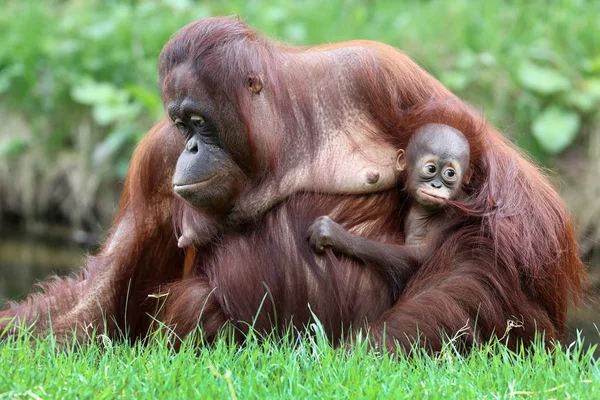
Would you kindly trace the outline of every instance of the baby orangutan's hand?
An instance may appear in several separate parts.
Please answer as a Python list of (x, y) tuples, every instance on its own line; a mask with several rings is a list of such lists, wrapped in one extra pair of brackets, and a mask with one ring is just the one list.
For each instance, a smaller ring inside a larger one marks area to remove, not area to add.
[(324, 252), (326, 246), (330, 247), (335, 251), (344, 251), (347, 246), (347, 240), (349, 233), (340, 225), (327, 216), (322, 216), (317, 218), (308, 229), (307, 235), (310, 243), (317, 252)]

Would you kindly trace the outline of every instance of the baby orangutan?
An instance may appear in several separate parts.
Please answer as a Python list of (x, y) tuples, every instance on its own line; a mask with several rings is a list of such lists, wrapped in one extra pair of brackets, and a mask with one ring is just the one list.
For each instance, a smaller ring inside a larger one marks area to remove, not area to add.
[(317, 252), (322, 252), (329, 246), (334, 252), (358, 259), (375, 268), (389, 280), (394, 290), (395, 296), (401, 294), (408, 279), (412, 276), (424, 259), (430, 255), (436, 234), (448, 227), (450, 219), (445, 210), (448, 201), (460, 200), (464, 198), (463, 184), (468, 183), (471, 176), (469, 143), (461, 132), (449, 126), (440, 124), (427, 124), (415, 132), (405, 150), (400, 149), (397, 154), (396, 168), (401, 172), (404, 185), (409, 195), (410, 204), (404, 227), (405, 245), (388, 244), (368, 239), (351, 233), (327, 216), (318, 217), (308, 230), (309, 241)]

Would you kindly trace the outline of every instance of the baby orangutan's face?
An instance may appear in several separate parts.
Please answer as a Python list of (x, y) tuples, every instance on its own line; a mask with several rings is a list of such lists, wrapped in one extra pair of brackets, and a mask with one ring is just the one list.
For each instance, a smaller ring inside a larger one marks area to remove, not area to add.
[(450, 159), (442, 158), (434, 154), (423, 154), (414, 164), (412, 169), (409, 173), (408, 188), (411, 194), (418, 203), (428, 208), (441, 208), (447, 200), (453, 200), (457, 198), (461, 190), (462, 175), (463, 175), (461, 166), (456, 159)]
[(448, 200), (455, 200), (461, 192), (463, 182), (468, 182), (469, 166), (469, 145), (464, 136), (458, 131), (448, 126), (435, 124), (429, 124), (417, 131), (409, 143), (406, 150), (398, 150), (397, 169), (405, 172), (406, 180), (405, 184), (412, 197), (420, 204), (429, 209), (441, 209)]

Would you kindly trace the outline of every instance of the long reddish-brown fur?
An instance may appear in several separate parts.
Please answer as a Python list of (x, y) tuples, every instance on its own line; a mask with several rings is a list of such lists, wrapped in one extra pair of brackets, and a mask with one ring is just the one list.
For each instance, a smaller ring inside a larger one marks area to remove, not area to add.
[[(185, 62), (196, 61), (197, 74), (232, 105), (244, 123), (255, 162), (254, 189), (268, 181), (277, 182), (291, 166), (287, 155), (318, 150), (319, 119), (315, 114), (314, 101), (341, 108), (348, 98), (361, 105), (364, 116), (359, 122), (371, 131), (371, 138), (403, 149), (413, 132), (425, 123), (439, 122), (458, 128), (470, 141), (474, 172), (466, 202), (459, 204), (443, 243), (411, 279), (400, 298), (393, 298), (388, 284), (373, 269), (346, 258), (317, 257), (305, 239), (306, 230), (316, 217), (328, 214), (344, 226), (374, 240), (400, 242), (407, 196), (400, 188), (372, 194), (344, 195), (305, 192), (292, 194), (248, 223), (228, 228), (198, 251), (190, 278), (181, 279), (185, 253), (177, 247), (176, 233), (184, 218), (202, 234), (210, 216), (192, 209), (172, 193), (171, 178), (183, 142), (168, 121), (160, 123), (143, 139), (134, 155), (113, 232), (99, 255), (89, 258), (80, 277), (43, 284), (44, 291), (0, 313), (0, 317), (11, 317), (36, 323), (38, 331), (46, 333), (51, 318), (53, 331), (63, 336), (76, 327), (80, 337), (92, 326), (112, 336), (125, 329), (131, 338), (141, 338), (152, 326), (152, 314), (173, 327), (176, 334), (183, 337), (201, 323), (207, 339), (213, 338), (221, 327), (230, 324), (245, 332), (250, 324), (259, 330), (284, 329), (291, 323), (301, 328), (316, 314), (334, 341), (348, 333), (348, 327), (369, 328), (372, 339), (393, 348), (397, 342), (406, 349), (416, 339), (432, 350), (440, 349), (445, 335), (453, 336), (464, 328), (463, 342), (468, 343), (504, 335), (509, 319), (523, 324), (507, 333), (507, 344), (530, 343), (536, 331), (544, 332), (546, 341), (562, 337), (565, 331), (567, 303), (580, 297), (586, 280), (567, 209), (550, 183), (495, 129), (402, 53), (382, 43), (359, 41), (308, 48), (293, 48), (265, 39), (239, 20), (210, 18), (190, 24), (177, 33), (165, 47), (160, 60), (161, 85), (170, 71)], [(259, 73), (273, 96), (276, 113), (281, 117), (279, 129), (268, 132), (254, 132), (248, 91), (238, 83), (249, 73)], [(341, 75), (340, 92), (313, 94), (310, 78), (329, 74)], [(323, 52), (334, 52), (347, 61), (342, 70), (330, 66)]]

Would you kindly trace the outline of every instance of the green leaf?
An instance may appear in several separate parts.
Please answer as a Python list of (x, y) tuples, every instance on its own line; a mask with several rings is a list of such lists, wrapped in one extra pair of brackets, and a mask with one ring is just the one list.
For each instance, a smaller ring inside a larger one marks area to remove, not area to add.
[(139, 85), (132, 84), (126, 86), (125, 89), (129, 95), (134, 99), (132, 100), (142, 103), (145, 109), (151, 113), (156, 119), (160, 119), (164, 113), (161, 97), (156, 90), (149, 90)]
[(170, 7), (174, 10), (180, 12), (190, 11), (189, 10), (193, 3), (189, 0), (165, 0), (165, 4)]
[(26, 149), (28, 145), (28, 141), (24, 138), (20, 137), (10, 136), (3, 138), (0, 142), (0, 159), (5, 158), (16, 158), (20, 156)]
[(117, 176), (121, 179), (125, 179), (126, 176), (129, 168), (129, 157), (123, 157), (119, 159), (118, 159), (116, 164), (116, 168)]
[(469, 50), (464, 50), (459, 54), (458, 59), (457, 66), (461, 69), (465, 70), (469, 70), (476, 66), (477, 62), (477, 55), (471, 51)]
[(266, 21), (277, 23), (282, 22), (287, 18), (288, 11), (287, 10), (280, 7), (274, 6), (267, 9), (266, 10), (263, 15)]
[(565, 98), (566, 102), (581, 112), (586, 113), (592, 113), (597, 111), (598, 106), (600, 103), (600, 79), (592, 78), (583, 81), (579, 88), (576, 90), (569, 91)]
[(588, 113), (594, 111), (596, 108), (597, 100), (591, 93), (587, 92), (572, 91), (567, 94), (565, 98), (566, 104), (573, 107), (579, 111), (583, 113)]
[(116, 154), (121, 150), (132, 137), (132, 130), (128, 127), (124, 127), (109, 134), (95, 149), (93, 155), (93, 161), (95, 165), (101, 165), (107, 162)]
[(114, 33), (117, 28), (116, 20), (112, 19), (105, 19), (93, 24), (91, 24), (83, 28), (81, 32), (84, 36), (93, 39), (100, 40)]
[(448, 87), (451, 91), (460, 91), (466, 88), (470, 81), (469, 76), (465, 73), (458, 71), (449, 71), (442, 73), (440, 79), (444, 85)]
[(118, 90), (110, 83), (99, 83), (89, 79), (80, 82), (77, 86), (72, 87), (71, 96), (76, 102), (87, 105), (103, 104), (111, 102), (117, 95)]
[(138, 117), (141, 110), (141, 104), (131, 102), (129, 93), (127, 91), (120, 89), (109, 83), (101, 82), (96, 82), (90, 79), (81, 81), (77, 86), (72, 88), (71, 95), (76, 102), (83, 104), (92, 106), (92, 113), (95, 122), (102, 126), (108, 125), (114, 122), (132, 120)]
[(597, 57), (593, 59), (587, 59), (582, 61), (581, 64), (582, 69), (586, 72), (592, 74), (599, 73), (600, 71), (600, 56)]
[(555, 106), (551, 106), (542, 112), (534, 121), (532, 127), (532, 133), (540, 145), (543, 150), (550, 154), (556, 154), (567, 148), (573, 141), (577, 135), (580, 125), (580, 116), (575, 112)]
[(0, 93), (7, 92), (5, 91), (9, 90), (13, 79), (20, 76), (24, 75), (25, 67), (21, 64), (15, 64), (4, 68), (0, 68)]
[(524, 88), (537, 92), (541, 94), (548, 95), (568, 90), (571, 86), (570, 81), (564, 76), (557, 71), (546, 67), (539, 66), (530, 62), (524, 62), (520, 67), (518, 73), (518, 79), (520, 83)]
[(92, 112), (95, 122), (102, 126), (106, 126), (115, 122), (130, 121), (135, 119), (139, 116), (140, 110), (140, 105), (135, 103), (128, 103), (125, 101), (118, 101), (108, 104), (99, 104), (93, 107)]
[(585, 79), (583, 86), (584, 86), (584, 90), (589, 93), (597, 99), (600, 100), (600, 78), (591, 78), (586, 80)]
[(284, 28), (284, 32), (285, 38), (291, 42), (296, 43), (303, 43), (306, 41), (307, 33), (306, 27), (301, 23), (289, 23)]

